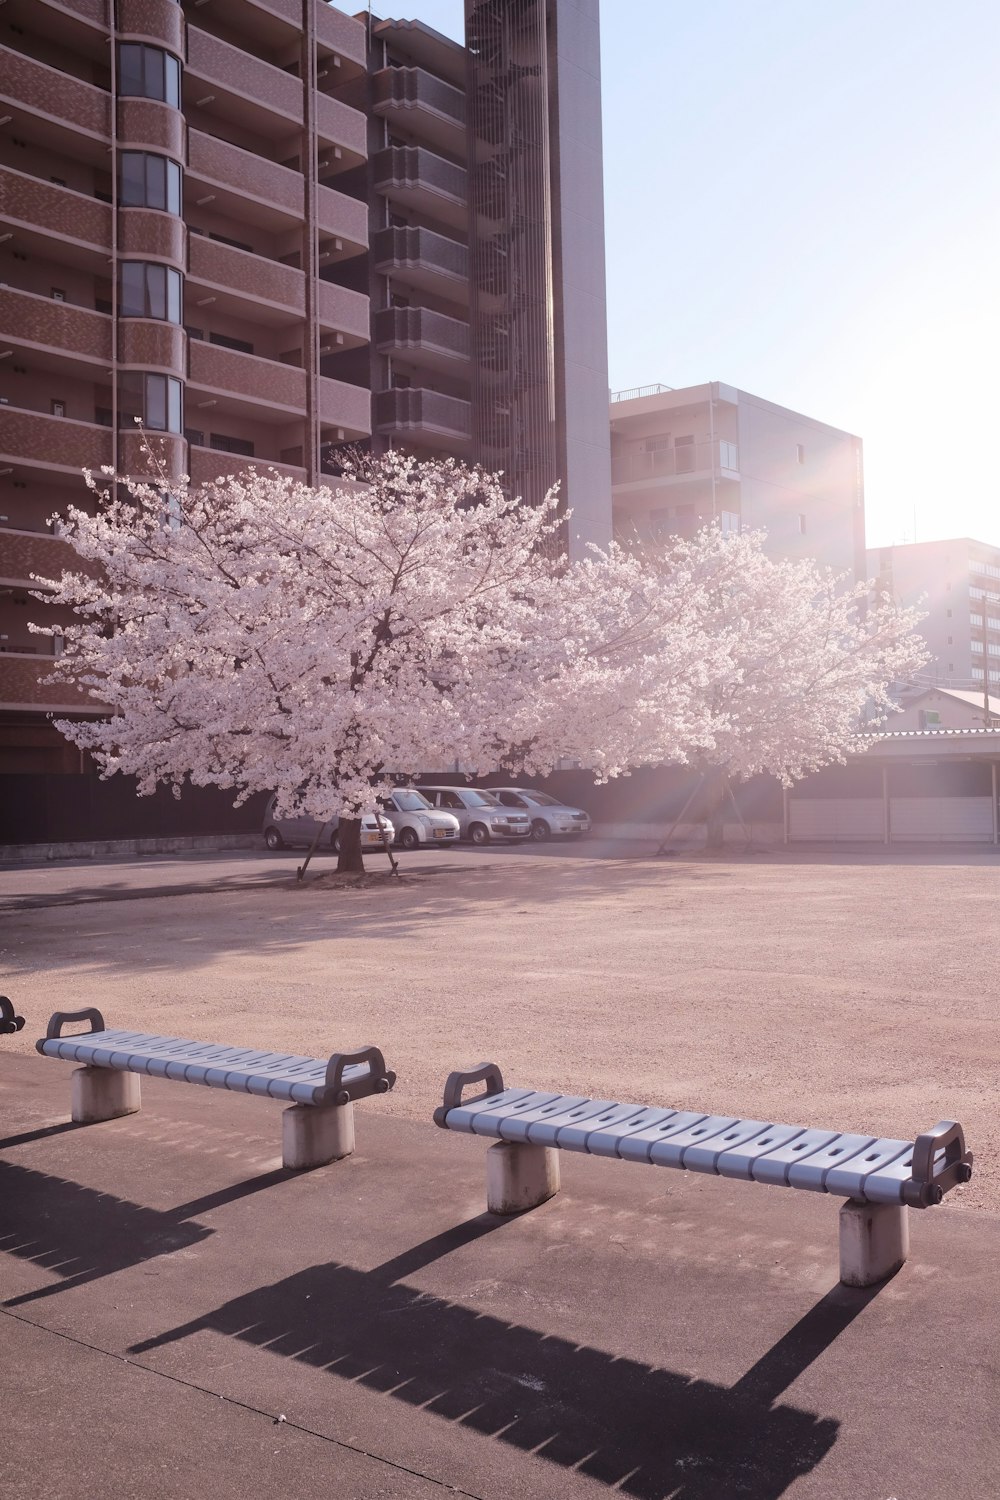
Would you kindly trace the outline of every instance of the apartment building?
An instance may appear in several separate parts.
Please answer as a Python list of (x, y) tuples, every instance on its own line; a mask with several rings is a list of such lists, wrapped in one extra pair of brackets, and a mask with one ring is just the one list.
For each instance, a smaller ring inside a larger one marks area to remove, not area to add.
[(727, 530), (766, 529), (766, 551), (777, 557), (810, 558), (859, 580), (866, 576), (862, 439), (731, 386), (715, 382), (681, 389), (656, 384), (611, 394), (612, 472), (615, 532), (621, 539), (658, 539), (673, 535), (688, 536), (714, 521)]
[(504, 470), (513, 489), (534, 501), (557, 479), (575, 514), (562, 539), (573, 551), (610, 536), (597, 0), (467, 0), (468, 49), (417, 22), (348, 15), (322, 0), (7, 0), (0, 8), (0, 770), (75, 769), (76, 756), (48, 726), (46, 715), (93, 710), (48, 682), (50, 643), (27, 630), (48, 615), (28, 594), (31, 574), (59, 571), (69, 550), (50, 533), (49, 517), (87, 499), (83, 467), (142, 472), (136, 416), (158, 441), (168, 473), (203, 481), (256, 464), (312, 482), (337, 472), (342, 445), (404, 446), (420, 454), (450, 453)]
[(919, 627), (933, 658), (920, 672), (915, 685), (982, 692), (987, 686), (992, 694), (1000, 693), (1000, 548), (968, 538), (871, 548), (867, 554), (869, 575), (902, 606), (916, 606), (926, 615)]

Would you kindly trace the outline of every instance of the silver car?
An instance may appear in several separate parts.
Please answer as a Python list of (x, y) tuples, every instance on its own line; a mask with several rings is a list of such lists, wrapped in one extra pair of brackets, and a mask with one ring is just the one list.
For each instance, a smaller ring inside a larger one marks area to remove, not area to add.
[(422, 792), (412, 787), (400, 787), (384, 798), (379, 799), (381, 807), (385, 809), (396, 830), (396, 842), (407, 851), (423, 846), (438, 846), (458, 840), (460, 832), (457, 819), (448, 812), (436, 810)]
[[(276, 797), (272, 797), (266, 807), (262, 830), (267, 849), (278, 850), (288, 847), (311, 847), (318, 831), (322, 830), (318, 847), (339, 852), (339, 818), (335, 817), (324, 824), (311, 815), (275, 816)], [(361, 820), (361, 850), (384, 847), (383, 835), (379, 828), (379, 823), (374, 813), (365, 813)], [(395, 829), (388, 815), (382, 814), (381, 820), (386, 840), (391, 844), (395, 837)]]
[(545, 841), (554, 835), (579, 836), (590, 831), (591, 821), (588, 814), (583, 810), (563, 804), (546, 792), (521, 787), (493, 787), (490, 791), (504, 807), (525, 812), (531, 821), (531, 836), (537, 842)]
[(458, 820), (462, 837), (477, 845), (485, 845), (495, 838), (516, 840), (529, 838), (531, 831), (531, 820), (526, 812), (504, 807), (490, 791), (466, 787), (422, 786), (420, 790), (433, 806), (448, 811)]

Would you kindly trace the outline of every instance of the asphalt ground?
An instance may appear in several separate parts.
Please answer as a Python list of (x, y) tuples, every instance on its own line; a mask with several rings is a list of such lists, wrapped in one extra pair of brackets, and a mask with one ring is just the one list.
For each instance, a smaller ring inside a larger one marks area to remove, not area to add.
[(974, 1500), (995, 1495), (1000, 1458), (997, 1288), (1000, 1218), (951, 1206), (911, 1215), (911, 1258), (893, 1280), (865, 1293), (837, 1285), (837, 1199), (564, 1154), (562, 1192), (539, 1209), (507, 1221), (483, 1212), (484, 1143), (390, 1114), (391, 1097), (357, 1105), (358, 1152), (350, 1159), (306, 1174), (280, 1168), (280, 1105), (145, 1079), (141, 1114), (100, 1125), (67, 1124), (70, 1064), (0, 1052), (0, 1413), (0, 1491), (6, 1500), (192, 1500), (318, 1494), (341, 1500), (458, 1495), (488, 1500), (584, 1500), (616, 1493), (651, 1500)]

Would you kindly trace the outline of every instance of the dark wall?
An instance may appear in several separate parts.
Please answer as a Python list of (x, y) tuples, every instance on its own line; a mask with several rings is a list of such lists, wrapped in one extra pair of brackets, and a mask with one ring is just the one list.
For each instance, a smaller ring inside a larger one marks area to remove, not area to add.
[(0, 777), (0, 844), (109, 840), (258, 832), (261, 827), (266, 794), (257, 794), (239, 809), (232, 807), (234, 794), (214, 788), (185, 787), (179, 799), (162, 786), (150, 797), (137, 797), (134, 779), (116, 776), (105, 782), (93, 775), (12, 774)]

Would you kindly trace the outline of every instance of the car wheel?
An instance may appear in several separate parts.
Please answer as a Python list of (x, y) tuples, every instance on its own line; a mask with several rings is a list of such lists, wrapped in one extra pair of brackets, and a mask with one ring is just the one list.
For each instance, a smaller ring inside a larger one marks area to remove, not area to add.
[(417, 848), (420, 843), (419, 835), (412, 827), (406, 826), (399, 832), (398, 841), (401, 847), (405, 850), (411, 851)]
[(489, 844), (491, 836), (489, 831), (486, 826), (480, 823), (475, 823), (470, 827), (469, 836), (473, 844), (481, 846)]
[(532, 825), (531, 836), (534, 841), (539, 842), (547, 841), (551, 835), (551, 830), (545, 819), (536, 819)]
[(266, 829), (264, 835), (265, 846), (270, 850), (275, 851), (281, 850), (285, 848), (285, 843), (279, 831), (276, 827), (271, 826)]

